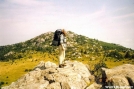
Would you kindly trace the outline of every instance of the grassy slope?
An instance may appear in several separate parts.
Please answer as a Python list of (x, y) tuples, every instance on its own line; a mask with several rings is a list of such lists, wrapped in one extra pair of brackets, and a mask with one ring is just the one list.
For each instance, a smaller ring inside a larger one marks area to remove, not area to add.
[(6, 86), (7, 85), (11, 83), (11, 82), (15, 81), (19, 78), (26, 73), (25, 70), (28, 69), (28, 70), (34, 68), (34, 66), (38, 64), (37, 62), (33, 62), (22, 60), (18, 60), (20, 61), (14, 61), (16, 62), (12, 64), (11, 62), (0, 62), (1, 67), (0, 68), (0, 78), (1, 82), (4, 82)]
[[(132, 60), (126, 59), (119, 61), (116, 60), (118, 59), (110, 58), (105, 58), (108, 59), (104, 61), (106, 64), (108, 68), (112, 68), (123, 64), (128, 64), (129, 63), (134, 64), (134, 62)], [(99, 63), (101, 60), (102, 59), (104, 58), (101, 57), (95, 60), (90, 60), (89, 58), (87, 59), (88, 58), (76, 59), (77, 60), (85, 64), (88, 64), (92, 70), (92, 68), (93, 68), (95, 64)]]
[(39, 53), (36, 53), (38, 54), (34, 54), (33, 53), (32, 58), (26, 58), (15, 60), (13, 63), (12, 61), (6, 62), (0, 62), (0, 82), (4, 82), (4, 83), (3, 87), (4, 86), (8, 85), (15, 81), (28, 72), (28, 71), (25, 70), (31, 70), (41, 62), (39, 61), (52, 61), (56, 63), (57, 65), (57, 59), (55, 57), (51, 56), (46, 53), (45, 55), (44, 53), (45, 57), (41, 55), (43, 54)]

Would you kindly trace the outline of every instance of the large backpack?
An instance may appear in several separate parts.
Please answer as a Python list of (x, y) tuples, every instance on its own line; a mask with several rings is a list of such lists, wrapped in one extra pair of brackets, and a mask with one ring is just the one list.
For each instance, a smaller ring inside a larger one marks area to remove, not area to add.
[(54, 33), (54, 35), (52, 43), (53, 46), (59, 46), (60, 44), (60, 36), (62, 33), (61, 29), (57, 29)]

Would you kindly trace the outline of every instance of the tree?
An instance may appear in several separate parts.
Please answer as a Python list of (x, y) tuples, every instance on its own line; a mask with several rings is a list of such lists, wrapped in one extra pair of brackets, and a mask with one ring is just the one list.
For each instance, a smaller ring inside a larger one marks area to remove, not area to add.
[(127, 51), (125, 54), (124, 58), (131, 58), (130, 51)]

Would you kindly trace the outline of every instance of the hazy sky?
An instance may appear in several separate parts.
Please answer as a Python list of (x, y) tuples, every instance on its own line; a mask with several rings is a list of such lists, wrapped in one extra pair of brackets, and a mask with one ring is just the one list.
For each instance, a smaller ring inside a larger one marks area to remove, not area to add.
[(0, 46), (2, 45), (15, 44), (13, 43), (23, 42), (39, 35), (46, 32), (50, 31), (54, 31), (57, 29), (62, 28), (75, 32), (75, 33), (84, 35), (90, 37), (88, 38), (93, 38), (107, 42), (119, 44), (124, 46), (130, 48), (134, 49), (134, 0), (0, 0)]

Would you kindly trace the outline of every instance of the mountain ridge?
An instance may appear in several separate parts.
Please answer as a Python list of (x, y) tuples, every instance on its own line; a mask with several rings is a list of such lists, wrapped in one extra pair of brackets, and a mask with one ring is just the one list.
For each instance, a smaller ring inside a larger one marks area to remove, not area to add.
[[(92, 55), (96, 55), (97, 53), (101, 55), (104, 54), (104, 50), (106, 54), (108, 52), (114, 51), (114, 53), (112, 54), (116, 54), (117, 57), (118, 55), (118, 59), (124, 58), (123, 57), (128, 50), (129, 50), (129, 54), (130, 54), (132, 58), (134, 56), (133, 54), (134, 50), (127, 48), (117, 44), (100, 41), (96, 39), (92, 39), (82, 35), (79, 35), (73, 32), (69, 31), (67, 31), (67, 49), (66, 51), (68, 58), (72, 57), (77, 58), (79, 58), (87, 56), (91, 54)], [(52, 46), (51, 45), (51, 44), (53, 37), (54, 32), (47, 32), (33, 38), (24, 42), (19, 43), (5, 46), (0, 46), (0, 52), (1, 50), (0, 56), (0, 60), (3, 61), (11, 59), (16, 59), (23, 58), (26, 51), (27, 52), (35, 51), (38, 52), (47, 52), (53, 55), (57, 55), (58, 49), (56, 47)], [(116, 58), (111, 54), (110, 57), (112, 57)], [(116, 52), (117, 50), (118, 52), (118, 53)], [(75, 57), (73, 56), (74, 54), (75, 56)], [(77, 54), (79, 55), (76, 55)]]

